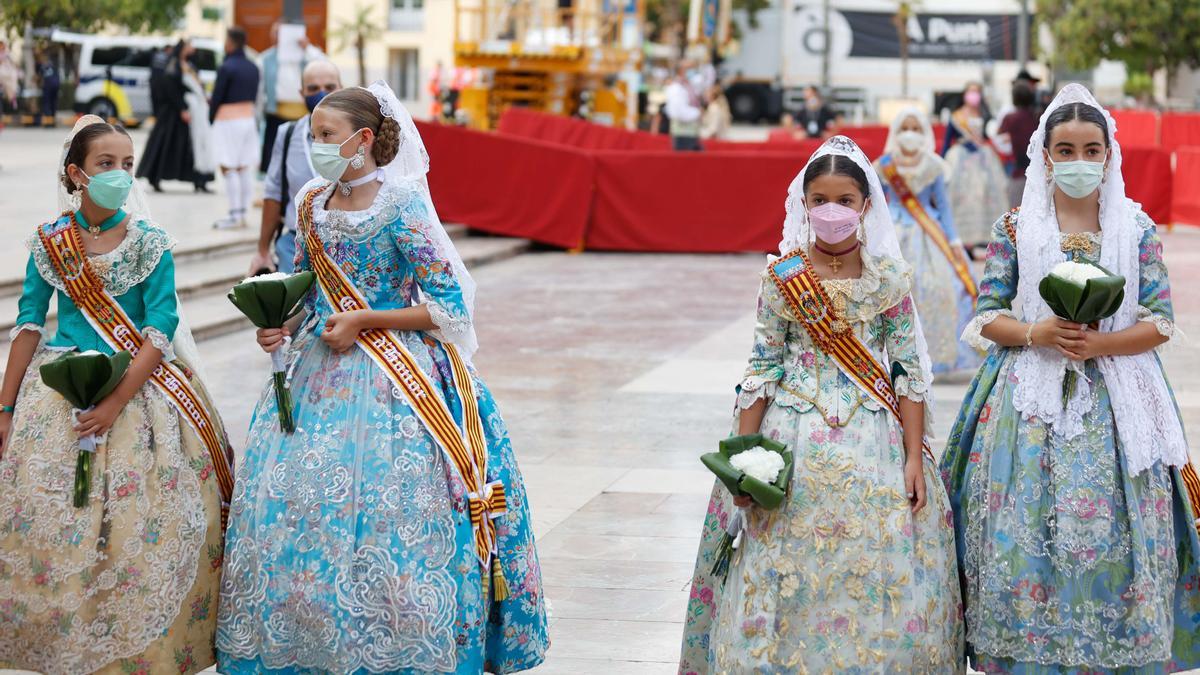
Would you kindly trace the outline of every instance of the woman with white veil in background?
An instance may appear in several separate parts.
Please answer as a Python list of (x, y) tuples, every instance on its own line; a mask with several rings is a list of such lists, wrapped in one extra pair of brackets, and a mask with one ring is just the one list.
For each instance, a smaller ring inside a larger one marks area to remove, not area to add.
[[(174, 280), (173, 238), (152, 222), (133, 175), (133, 146), (126, 132), (93, 116), (84, 116), (66, 141), (58, 178), (62, 215), (42, 225), (25, 241), (31, 252), (0, 398), (0, 667), (60, 673), (200, 672), (215, 662), (216, 605), (223, 554), (223, 509), (233, 490), (231, 455), (220, 420), (196, 372), (194, 344), (180, 315)], [(39, 368), (71, 352), (133, 353), (132, 363), (114, 390), (96, 406), (73, 417), (72, 406), (39, 377)], [(96, 439), (88, 489), (73, 500), (77, 458), (83, 440)], [(51, 298), (57, 297), (57, 325), (53, 333), (46, 329)]]
[[(942, 460), (942, 470), (953, 505), (966, 611), (968, 653), (974, 668), (990, 673), (1160, 673), (1200, 668), (1200, 550), (1195, 521), (1200, 485), (1191, 466), (1178, 409), (1155, 350), (1176, 336), (1168, 275), (1154, 223), (1125, 195), (1121, 152), (1113, 119), (1082, 85), (1064, 87), (1044, 114), (1027, 150), (1031, 162), (1021, 206), (995, 223), (976, 317), (962, 337), (991, 352), (968, 392)], [(1058, 320), (1038, 292), (1039, 283), (1064, 260), (1096, 265), (1125, 278), (1124, 301), (1115, 314), (1094, 327)], [(1073, 388), (1063, 386), (1069, 368), (1079, 373)]]
[[(871, 165), (852, 140), (835, 135), (816, 152), (789, 188), (781, 257), (769, 260), (761, 285), (754, 344), (748, 368), (738, 390), (733, 434), (761, 434), (788, 447), (794, 455), (794, 475), (781, 508), (769, 512), (731, 495), (721, 482), (716, 483), (704, 525), (688, 607), (679, 673), (683, 675), (712, 673), (891, 672), (946, 673), (961, 671), (962, 625), (949, 503), (927, 450), (931, 364), (911, 294), (912, 272), (902, 257), (881, 185)], [(739, 518), (745, 521), (740, 543), (724, 576), (712, 573), (720, 540)]]
[(924, 333), (929, 343), (933, 372), (937, 375), (976, 368), (981, 360), (979, 351), (959, 340), (961, 332), (974, 315), (974, 304), (978, 291), (962, 242), (957, 233), (946, 185), (950, 179), (947, 163), (936, 152), (933, 131), (926, 115), (917, 107), (905, 107), (893, 119), (884, 154), (873, 163), (883, 186), (905, 261), (912, 266), (914, 280), (913, 297), (922, 316)]
[(436, 215), (425, 179), (429, 161), (413, 121), (385, 83), (329, 93), (311, 113), (312, 163), (319, 176), (298, 193), (297, 272), (312, 271), (318, 278), (298, 322), (282, 330), (259, 330), (258, 341), (267, 352), (286, 347), (294, 405), (295, 433), (281, 432), (271, 388), (266, 387), (254, 416), (233, 507), (217, 639), (222, 673), (323, 672), (336, 673), (515, 672), (539, 665), (548, 646), (547, 615), (525, 491), (502, 417), (488, 390), (468, 362), (477, 345), (473, 323), (475, 285)]

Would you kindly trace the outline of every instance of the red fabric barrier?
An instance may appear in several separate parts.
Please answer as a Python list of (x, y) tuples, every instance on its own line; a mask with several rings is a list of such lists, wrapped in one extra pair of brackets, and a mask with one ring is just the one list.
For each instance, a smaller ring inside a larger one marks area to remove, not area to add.
[(1200, 147), (1200, 113), (1163, 113), (1162, 118), (1162, 146), (1170, 151), (1186, 146), (1195, 146)]
[(1160, 148), (1134, 147), (1123, 147), (1123, 173), (1126, 183), (1126, 193), (1129, 198), (1141, 203), (1144, 211), (1157, 223), (1168, 224), (1171, 220), (1172, 195), (1174, 182), (1171, 161), (1171, 152)]
[(1200, 226), (1200, 190), (1195, 189), (1200, 185), (1200, 147), (1189, 147), (1176, 150), (1175, 176), (1179, 186), (1189, 188), (1175, 190), (1171, 204), (1171, 214), (1170, 223), (1181, 224)]
[(606, 126), (568, 117), (513, 107), (508, 109), (502, 114), (496, 130), (501, 134), (526, 138), (591, 150), (670, 150), (671, 144), (669, 136)]
[(680, 252), (776, 251), (781, 236), (787, 187), (803, 165), (803, 159), (766, 153), (700, 153), (685, 155), (677, 153), (600, 153), (596, 155), (596, 186), (592, 220), (587, 236), (587, 248), (603, 250)]
[(1117, 126), (1117, 141), (1123, 146), (1157, 147), (1160, 141), (1159, 136), (1159, 116), (1155, 111), (1135, 110), (1109, 110)]
[(593, 157), (575, 149), (443, 125), (416, 122), (430, 157), (429, 184), (434, 203), (443, 221), (464, 223), (470, 227), (494, 234), (526, 238), (562, 248), (575, 248), (582, 243), (589, 216), (595, 172)]

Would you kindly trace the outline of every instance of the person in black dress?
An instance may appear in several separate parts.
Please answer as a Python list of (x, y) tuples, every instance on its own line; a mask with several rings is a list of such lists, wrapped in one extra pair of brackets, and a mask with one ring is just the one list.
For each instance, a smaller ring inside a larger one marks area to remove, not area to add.
[(184, 60), (187, 56), (187, 41), (181, 40), (174, 48), (156, 86), (152, 81), (151, 89), (157, 93), (154, 112), (155, 121), (135, 175), (147, 178), (155, 191), (161, 192), (161, 180), (178, 180), (193, 183), (197, 192), (205, 191), (207, 182), (213, 180), (213, 175), (197, 172), (194, 167), (193, 148), (189, 126), (192, 121), (185, 98), (186, 88), (184, 82)]

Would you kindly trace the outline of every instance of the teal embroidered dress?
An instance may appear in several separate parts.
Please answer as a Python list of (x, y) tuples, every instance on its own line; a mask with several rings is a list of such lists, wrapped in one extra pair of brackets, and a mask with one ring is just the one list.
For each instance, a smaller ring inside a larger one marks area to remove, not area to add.
[[(280, 432), (272, 388), (265, 386), (252, 422), (246, 455), (238, 475), (229, 530), (217, 642), (222, 673), (510, 673), (541, 664), (548, 645), (548, 622), (525, 490), (503, 420), (488, 389), (472, 369), (488, 452), (488, 479), (505, 483), (508, 512), (497, 520), (499, 555), (511, 593), (507, 600), (494, 601), (481, 573), (461, 479), (385, 373), (356, 345), (342, 353), (333, 352), (319, 337), (331, 309), (315, 287), (306, 301), (307, 316), (289, 352), (290, 384), (295, 401), (295, 434)], [(342, 268), (375, 310), (427, 305), (438, 331), (396, 331), (459, 421), (461, 414), (449, 364), (439, 340), (467, 330), (470, 321), (455, 274), (433, 241), (422, 197), (411, 185), (385, 183), (370, 210), (351, 213), (323, 208), (334, 187), (318, 179), (307, 187), (321, 191), (314, 200), (313, 221), (331, 259)], [(312, 269), (301, 232), (296, 269)]]
[[(990, 673), (1163, 673), (1200, 667), (1200, 543), (1178, 470), (1158, 464), (1137, 475), (1129, 475), (1115, 430), (1109, 393), (1098, 367), (1088, 361), (1084, 371), (1092, 383), (1093, 408), (1084, 421), (1086, 432), (1066, 443), (1057, 438), (1041, 422), (1026, 420), (1013, 406), (1018, 348), (993, 347), (970, 388), (940, 464), (953, 506), (966, 609), (968, 650), (975, 668)], [(979, 330), (1000, 315), (1011, 316), (1017, 293), (1017, 250), (1001, 220), (995, 227), (978, 304), (978, 316), (965, 336), (985, 347)], [(1160, 240), (1150, 220), (1141, 214), (1139, 318), (1155, 324), (1164, 336), (1174, 335), (1170, 289)], [(1059, 235), (1064, 259), (1098, 262), (1101, 242), (1099, 234)]]

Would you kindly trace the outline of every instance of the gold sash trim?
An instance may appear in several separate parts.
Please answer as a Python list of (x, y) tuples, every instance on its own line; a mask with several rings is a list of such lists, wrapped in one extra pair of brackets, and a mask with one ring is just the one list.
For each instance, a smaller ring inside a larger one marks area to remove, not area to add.
[[(120, 305), (104, 287), (103, 282), (88, 261), (74, 213), (66, 213), (71, 220), (48, 224), (38, 229), (42, 246), (64, 285), (67, 294), (100, 337), (115, 351), (128, 351), (135, 357), (145, 342), (139, 330)], [(192, 388), (187, 376), (178, 366), (163, 360), (156, 367), (149, 379), (169, 400), (207, 448), (213, 465), (221, 499), (221, 526), (223, 531), (227, 524), (229, 504), (232, 498), (234, 479), (232, 450), (197, 392)]]
[[(494, 578), (499, 574), (499, 565), (492, 565), (493, 557), (498, 556), (495, 520), (505, 514), (507, 505), (504, 486), (500, 481), (487, 482), (487, 449), (473, 379), (456, 347), (449, 343), (441, 344), (450, 362), (453, 380), (463, 411), (464, 428), (460, 431), (451, 411), (414, 357), (392, 331), (372, 328), (360, 332), (356, 343), (385, 373), (394, 386), (393, 393), (404, 397), (457, 472), (467, 489), (469, 513), (475, 536), (476, 555), (485, 572), (491, 564)], [(310, 261), (324, 297), (335, 312), (370, 310), (369, 304), (340, 267), (328, 256), (312, 222), (312, 203), (319, 189), (307, 193), (300, 210), (301, 227)], [(494, 580), (498, 589), (502, 584), (502, 578)]]
[(909, 187), (906, 180), (900, 174), (892, 158), (886, 155), (880, 159), (881, 169), (897, 197), (902, 204), (952, 266), (967, 293), (974, 299), (978, 299), (978, 289), (968, 267), (963, 251), (955, 247), (946, 239), (944, 231), (932, 218)]
[[(835, 330), (835, 324), (844, 323), (843, 318), (836, 315), (832, 304), (802, 251), (798, 250), (775, 261), (768, 267), (771, 278), (796, 317), (802, 323), (817, 346), (837, 362), (842, 371), (865, 392), (890, 411), (898, 422), (903, 426), (898, 400), (888, 374), (874, 356), (849, 329)], [(935, 459), (927, 441), (923, 439), (923, 451), (930, 460)]]

